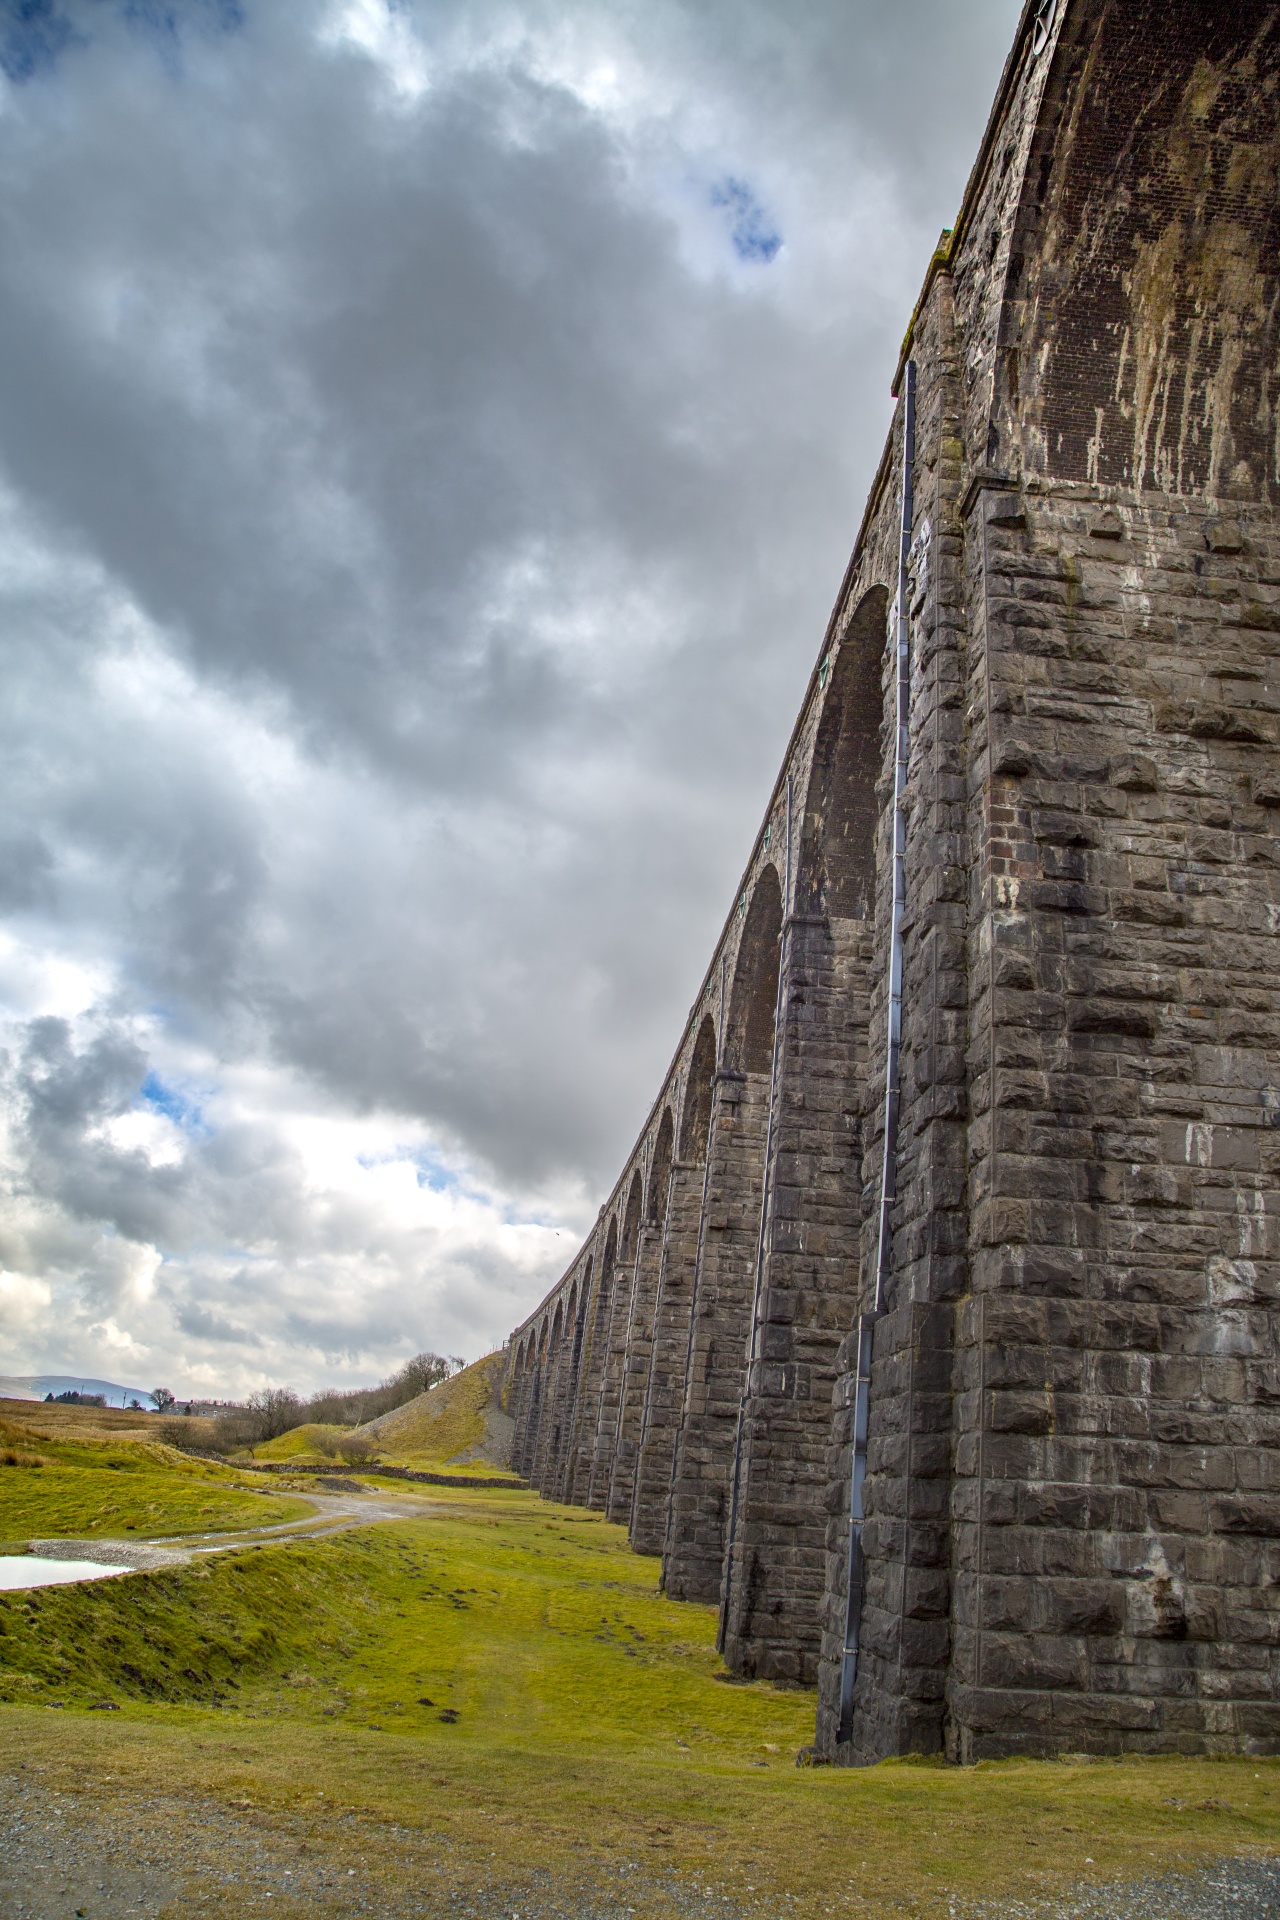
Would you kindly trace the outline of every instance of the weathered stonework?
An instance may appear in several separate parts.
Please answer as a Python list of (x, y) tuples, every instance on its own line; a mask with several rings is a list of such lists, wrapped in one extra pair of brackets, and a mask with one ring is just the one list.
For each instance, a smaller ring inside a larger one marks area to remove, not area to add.
[(668, 1592), (720, 1603), (724, 1657), (739, 1672), (818, 1686), (817, 1752), (844, 1761), (939, 1749), (960, 1760), (1018, 1751), (1280, 1751), (1280, 404), (1280, 6), (1257, 0), (1037, 0), (1024, 15), (957, 225), (934, 255), (903, 354), (915, 369), (913, 499), (904, 577), (910, 668), (903, 860), (901, 1075), (887, 1288), (872, 1330), (863, 1509), (853, 1608), (847, 1590), (859, 1317), (874, 1309), (882, 1170), (894, 825), (896, 621), (905, 401), (898, 414), (790, 746), (733, 909), (653, 1112), (593, 1234), (553, 1293), (510, 1339), (507, 1392), (517, 1466), (547, 1495), (602, 1507), (663, 1563)]

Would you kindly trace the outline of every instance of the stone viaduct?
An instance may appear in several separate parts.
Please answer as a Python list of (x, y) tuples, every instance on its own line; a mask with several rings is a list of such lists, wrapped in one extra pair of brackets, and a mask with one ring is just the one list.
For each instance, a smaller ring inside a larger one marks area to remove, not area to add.
[(515, 1463), (545, 1496), (601, 1509), (661, 1562), (668, 1595), (718, 1604), (724, 1658), (737, 1673), (818, 1687), (816, 1754), (847, 1762), (938, 1749), (955, 1759), (1062, 1750), (1280, 1752), (1280, 528), (1280, 4), (1255, 0), (1035, 0), (1024, 13), (958, 219), (931, 259), (897, 372), (895, 420), (788, 750), (727, 922), (660, 1092), (597, 1226), (551, 1294), (509, 1340), (505, 1400), (517, 1423)]

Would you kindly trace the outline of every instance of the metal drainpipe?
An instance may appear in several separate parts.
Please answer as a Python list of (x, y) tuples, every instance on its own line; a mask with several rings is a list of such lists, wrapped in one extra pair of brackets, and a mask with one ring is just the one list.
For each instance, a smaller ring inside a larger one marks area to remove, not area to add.
[(732, 1582), (733, 1548), (738, 1513), (745, 1414), (757, 1352), (759, 1309), (764, 1273), (766, 1233), (772, 1189), (772, 1147), (775, 1128), (775, 1103), (783, 1011), (784, 973), (782, 944), (791, 912), (792, 776), (788, 773), (786, 791), (785, 866), (782, 919), (779, 934), (778, 976), (775, 997), (773, 1038), (761, 1208), (748, 1347), (736, 1427), (731, 1484), (731, 1499), (726, 1541), (724, 1583), (716, 1645), (717, 1652), (723, 1652), (727, 1630)]
[(893, 855), (882, 1173), (875, 1286), (871, 1310), (858, 1316), (853, 1445), (851, 1458), (846, 1617), (842, 1656), (838, 1743), (848, 1742), (852, 1733), (854, 1687), (857, 1674), (861, 1614), (863, 1497), (869, 1422), (873, 1328), (882, 1313), (892, 1256), (891, 1212), (896, 1196), (897, 1144), (899, 1109), (903, 956), (901, 926), (905, 901), (905, 799), (909, 754), (910, 643), (907, 571), (912, 533), (916, 366), (910, 359), (905, 367), (902, 484), (896, 608), (896, 742), (893, 802)]

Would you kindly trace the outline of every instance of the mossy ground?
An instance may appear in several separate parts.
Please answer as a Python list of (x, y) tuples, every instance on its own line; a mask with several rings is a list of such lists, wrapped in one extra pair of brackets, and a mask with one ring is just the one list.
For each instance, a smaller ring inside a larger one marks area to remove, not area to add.
[[(31, 1538), (68, 1538), (121, 1535), (174, 1536), (234, 1530), (264, 1524), (264, 1501), (247, 1477), (193, 1460), (153, 1441), (106, 1433), (94, 1438), (92, 1427), (42, 1423), (36, 1415), (29, 1424), (0, 1420), (0, 1550), (17, 1551)], [(276, 1501), (268, 1517), (278, 1523), (305, 1516), (310, 1509), (301, 1501)]]
[[(422, 1516), (323, 1540), (233, 1550), (201, 1566), (10, 1598), (0, 1611), (0, 1669), (23, 1704), (0, 1709), (0, 1739), (27, 1762), (136, 1795), (183, 1790), (248, 1803), (283, 1832), (343, 1812), (325, 1844), (364, 1848), (392, 1898), (413, 1837), (448, 1840), (451, 1886), (520, 1885), (547, 1871), (572, 1886), (623, 1868), (649, 1878), (639, 1912), (665, 1912), (661, 1878), (721, 1887), (751, 1912), (945, 1913), (949, 1895), (999, 1897), (1168, 1868), (1222, 1853), (1280, 1849), (1280, 1763), (1246, 1760), (1005, 1763), (963, 1770), (904, 1763), (860, 1771), (796, 1769), (795, 1752), (812, 1734), (813, 1696), (718, 1679), (713, 1609), (669, 1602), (657, 1593), (657, 1562), (630, 1554), (620, 1529), (522, 1493), (443, 1491), (422, 1502)], [(41, 1711), (54, 1698), (72, 1708), (110, 1699), (118, 1715)]]

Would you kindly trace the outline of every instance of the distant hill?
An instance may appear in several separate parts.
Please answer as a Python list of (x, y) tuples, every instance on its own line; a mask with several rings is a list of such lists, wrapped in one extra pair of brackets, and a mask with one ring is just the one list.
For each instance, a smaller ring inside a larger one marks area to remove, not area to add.
[(50, 1375), (46, 1376), (0, 1376), (0, 1397), (22, 1400), (44, 1400), (51, 1392), (55, 1397), (64, 1392), (75, 1391), (85, 1394), (104, 1396), (107, 1406), (121, 1408), (136, 1400), (145, 1411), (154, 1411), (154, 1402), (149, 1391), (87, 1376)]

